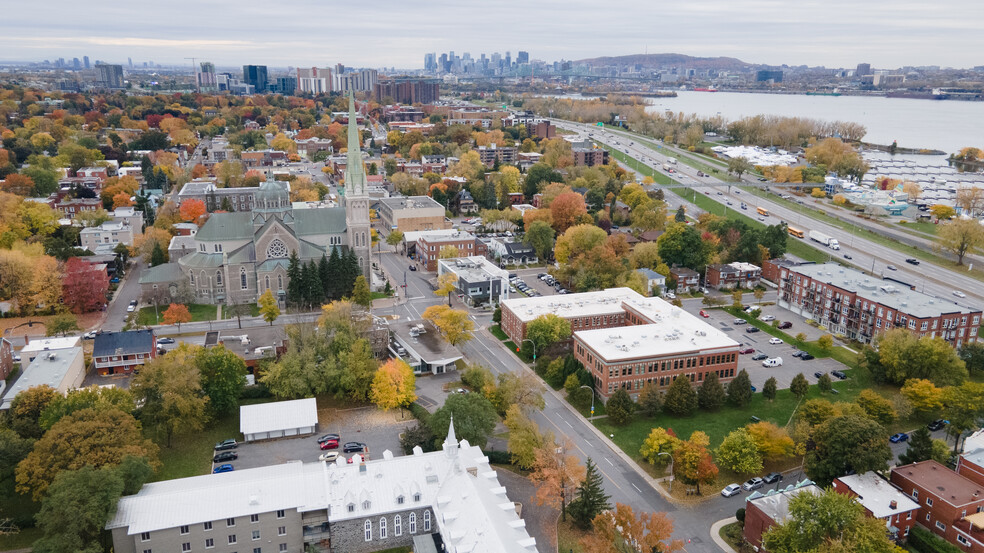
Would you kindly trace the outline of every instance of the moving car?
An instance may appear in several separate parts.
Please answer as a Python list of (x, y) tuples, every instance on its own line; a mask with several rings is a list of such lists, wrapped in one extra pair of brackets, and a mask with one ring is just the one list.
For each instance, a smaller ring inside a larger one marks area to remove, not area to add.
[(162, 338), (157, 339), (157, 345), (175, 344), (175, 340), (172, 338), (166, 337)]
[(222, 463), (238, 459), (238, 454), (233, 451), (223, 451), (213, 456), (213, 463)]
[(755, 352), (755, 350), (756, 349), (748, 347), (750, 348), (745, 348), (739, 349), (739, 354), (750, 354)]
[(747, 333), (756, 333), (760, 331), (761, 330), (756, 327), (752, 326), (750, 326), (745, 329)]
[(751, 359), (757, 361), (761, 360), (769, 358), (768, 357), (768, 355), (764, 353), (759, 353), (754, 355)]
[(920, 263), (920, 261), (914, 258), (907, 258), (905, 261), (910, 264), (915, 265), (919, 265)]
[(709, 314), (704, 311), (705, 310), (700, 310), (699, 313), (700, 316), (704, 318), (709, 318)]
[(844, 258), (850, 260), (854, 258), (849, 254), (845, 253), (843, 256)]
[(733, 324), (738, 325), (743, 325), (747, 323), (748, 322), (744, 319), (742, 318), (738, 318), (733, 321)]
[(948, 421), (941, 419), (937, 419), (928, 424), (927, 427), (930, 431), (936, 431), (941, 430), (947, 426)]
[(759, 477), (754, 477), (743, 483), (742, 488), (746, 491), (752, 491), (760, 488), (764, 486), (764, 480)]
[(214, 448), (216, 451), (220, 451), (234, 449), (238, 448), (238, 442), (234, 439), (229, 439), (223, 441), (216, 444)]
[(331, 440), (338, 441), (340, 440), (340, 435), (335, 433), (330, 433), (322, 436), (318, 438), (317, 442), (320, 444)]
[(895, 271), (898, 269), (893, 265), (888, 265), (887, 264), (886, 269), (893, 271)]
[(792, 323), (788, 321), (783, 321), (785, 322), (780, 323), (777, 328), (781, 330), (783, 330), (788, 329), (792, 327)]
[(331, 451), (321, 454), (319, 457), (319, 461), (326, 462), (334, 462), (340, 454), (336, 451)]
[(904, 433), (896, 433), (890, 437), (890, 442), (895, 443), (906, 442), (908, 439), (908, 434)]
[(783, 362), (782, 357), (776, 357), (772, 358), (768, 358), (762, 362), (763, 367), (777, 367), (782, 366)]
[(831, 374), (837, 378), (841, 380), (843, 380), (847, 379), (847, 375), (842, 371), (838, 370), (833, 370), (835, 371), (831, 371)]
[(779, 345), (784, 343), (782, 339), (775, 337), (769, 339), (769, 344), (774, 345)]
[(416, 271), (417, 269), (415, 265), (411, 265), (410, 267), (409, 265), (409, 270), (412, 271)]
[(721, 495), (725, 497), (731, 497), (739, 494), (741, 490), (741, 486), (737, 484), (730, 484), (721, 491)]
[(223, 464), (218, 466), (213, 469), (213, 473), (219, 473), (230, 472), (234, 471), (234, 466), (231, 464)]
[(360, 453), (364, 451), (366, 447), (366, 444), (359, 442), (348, 442), (344, 444), (343, 451), (345, 453)]
[(763, 477), (763, 481), (767, 484), (771, 484), (779, 482), (783, 480), (782, 474), (777, 472), (772, 472)]
[(961, 291), (957, 290), (955, 290), (954, 292), (953, 290), (953, 295), (957, 297), (964, 298), (966, 297), (966, 294)]

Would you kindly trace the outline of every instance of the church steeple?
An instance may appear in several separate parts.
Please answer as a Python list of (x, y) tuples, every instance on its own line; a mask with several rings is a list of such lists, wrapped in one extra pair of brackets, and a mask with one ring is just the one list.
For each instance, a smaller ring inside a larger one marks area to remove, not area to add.
[(350, 93), (349, 100), (348, 130), (347, 141), (347, 156), (344, 187), (346, 196), (367, 196), (367, 181), (363, 164), (361, 148), (361, 135), (358, 128), (354, 99), (354, 93)]
[(450, 420), (448, 436), (443, 443), (443, 449), (446, 456), (450, 458), (456, 457), (459, 449), (459, 443), (456, 437), (453, 422), (453, 413)]

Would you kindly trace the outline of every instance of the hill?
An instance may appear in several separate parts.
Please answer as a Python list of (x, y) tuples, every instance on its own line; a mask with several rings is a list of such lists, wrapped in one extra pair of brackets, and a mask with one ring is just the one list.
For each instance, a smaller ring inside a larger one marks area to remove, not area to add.
[(736, 70), (747, 70), (759, 67), (762, 65), (752, 64), (730, 57), (697, 57), (673, 53), (664, 53), (660, 54), (640, 54), (602, 57), (578, 60), (574, 63), (583, 63), (592, 66), (623, 65), (640, 65), (645, 68), (652, 69), (675, 67), (684, 67), (698, 69)]

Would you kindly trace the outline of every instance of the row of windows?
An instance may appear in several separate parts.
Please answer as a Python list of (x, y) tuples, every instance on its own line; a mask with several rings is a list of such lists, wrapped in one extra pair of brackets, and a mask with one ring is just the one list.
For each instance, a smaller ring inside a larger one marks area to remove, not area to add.
[(717, 374), (720, 379), (733, 378), (735, 374), (735, 368), (731, 368), (715, 371), (710, 371), (698, 373), (692, 373), (681, 375), (672, 375), (632, 380), (633, 381), (613, 382), (608, 382), (607, 389), (609, 394), (618, 389), (629, 391), (641, 390), (648, 383), (654, 383), (661, 387), (669, 386), (678, 376), (683, 376), (689, 378), (691, 382), (702, 382), (705, 376), (713, 372)]
[[(378, 523), (378, 535), (379, 539), (384, 539), (388, 538), (388, 527), (387, 518), (381, 517)], [(403, 532), (402, 519), (401, 515), (395, 515), (393, 521), (393, 532), (396, 537), (402, 536)], [(368, 542), (373, 540), (373, 525), (372, 521), (367, 519), (364, 523), (364, 540)], [(417, 530), (417, 522), (416, 513), (411, 512), (408, 516), (408, 530), (410, 534), (416, 534)], [(429, 510), (423, 512), (423, 532), (431, 532), (431, 514)]]
[[(179, 527), (179, 535), (186, 535), (190, 533), (190, 525), (183, 525)], [(207, 521), (201, 524), (204, 531), (211, 531), (213, 528), (213, 521)], [(151, 536), (150, 532), (143, 532), (140, 536), (141, 542), (146, 542), (151, 540)], [(228, 518), (226, 521), (226, 528), (236, 527), (236, 518)], [(276, 513), (276, 519), (283, 519), (287, 516), (285, 510), (278, 510)], [(250, 517), (250, 523), (259, 523), (260, 514), (252, 514)], [(286, 535), (286, 526), (279, 526), (277, 535), (282, 536)], [(253, 530), (253, 539), (259, 539), (259, 530)], [(229, 543), (235, 543), (235, 535), (229, 535)]]
[[(613, 366), (609, 366), (609, 378), (621, 376), (641, 375), (648, 373), (685, 369), (714, 365), (735, 362), (737, 357), (736, 353), (709, 356), (688, 358), (659, 361), (648, 363), (641, 363)], [(579, 352), (583, 352), (583, 348), (578, 346)]]
[[(422, 496), (420, 492), (415, 492), (412, 497), (415, 503), (420, 503)], [(371, 507), (371, 502), (368, 500), (364, 500), (361, 505), (363, 510), (369, 510)], [(347, 508), (348, 512), (355, 512), (356, 503), (348, 503)], [(401, 505), (405, 503), (405, 498), (402, 494), (396, 497), (397, 503)]]

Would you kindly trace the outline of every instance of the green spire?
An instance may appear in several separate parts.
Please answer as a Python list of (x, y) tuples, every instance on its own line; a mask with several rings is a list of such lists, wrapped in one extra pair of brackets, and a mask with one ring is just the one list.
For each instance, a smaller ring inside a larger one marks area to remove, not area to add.
[(344, 189), (350, 195), (367, 195), (367, 182), (363, 165), (361, 149), (361, 136), (358, 129), (354, 98), (354, 93), (350, 93), (349, 102), (349, 107), (347, 153), (347, 160), (345, 174), (345, 185)]

